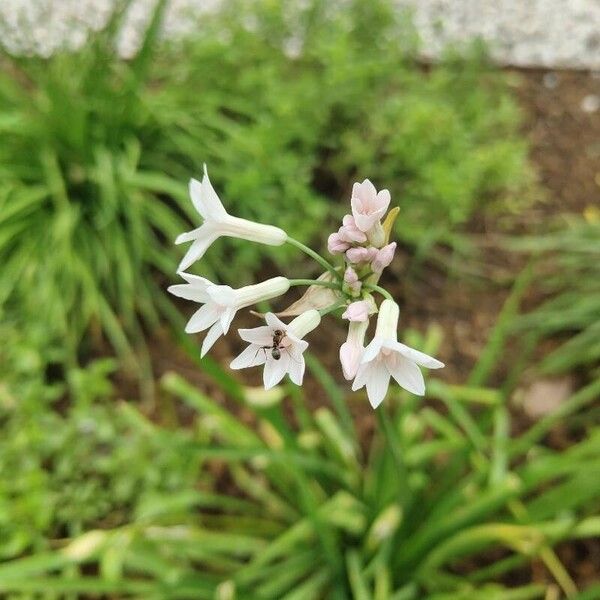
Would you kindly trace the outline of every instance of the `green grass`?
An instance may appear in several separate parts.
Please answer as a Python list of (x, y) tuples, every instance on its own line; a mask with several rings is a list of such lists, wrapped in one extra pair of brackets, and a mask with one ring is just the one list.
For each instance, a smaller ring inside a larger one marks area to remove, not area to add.
[[(124, 473), (144, 474), (142, 481), (153, 478), (140, 467), (177, 476), (175, 487), (146, 483), (130, 498), (127, 522), (111, 527), (100, 520), (83, 533), (48, 541), (36, 550), (0, 565), (0, 591), (22, 597), (44, 592), (48, 598), (110, 594), (125, 598), (211, 598), (278, 599), (348, 598), (365, 599), (544, 598), (548, 590), (542, 584), (514, 584), (536, 558), (570, 598), (579, 597), (573, 581), (553, 550), (557, 543), (599, 536), (600, 524), (597, 514), (600, 490), (600, 430), (587, 418), (600, 391), (600, 381), (592, 382), (563, 403), (560, 409), (511, 437), (510, 387), (492, 388), (487, 382), (504, 354), (511, 351), (506, 344), (525, 284), (517, 284), (467, 385), (450, 385), (437, 380), (429, 381), (426, 401), (393, 388), (380, 412), (373, 438), (357, 435), (354, 421), (348, 418), (348, 403), (367, 402), (360, 394), (347, 395), (312, 358), (308, 366), (332, 404), (309, 412), (303, 389), (289, 386), (267, 393), (241, 388), (240, 400), (252, 426), (174, 373), (165, 375), (161, 383), (163, 404), (178, 399), (195, 415), (185, 430), (151, 423), (127, 408), (128, 440), (141, 438), (156, 451), (152, 464), (139, 445), (128, 455)], [(546, 444), (547, 434), (559, 423), (567, 427), (575, 415), (580, 424), (571, 446), (563, 451)], [(409, 331), (409, 343), (434, 354), (441, 336), (434, 327), (424, 339)], [(119, 444), (111, 438), (113, 471), (106, 488), (121, 485)], [(20, 506), (29, 495), (22, 492), (12, 506)], [(51, 481), (61, 476), (51, 471), (45, 474)], [(219, 473), (219, 484), (210, 474)]]
[[(502, 75), (489, 66), (480, 51), (425, 69), (414, 59), (418, 44), (408, 18), (394, 10), (389, 0), (354, 0), (341, 10), (322, 0), (306, 2), (226, 2), (219, 13), (201, 20), (201, 33), (181, 42), (156, 40), (163, 6), (160, 2), (139, 54), (131, 61), (119, 60), (113, 49), (121, 13), (81, 51), (60, 53), (48, 60), (0, 54), (0, 263), (0, 314), (25, 328), (32, 319), (46, 322), (47, 334), (65, 347), (65, 359), (73, 365), (107, 341), (122, 357), (129, 356), (131, 370), (141, 370), (130, 358), (142, 353), (145, 334), (164, 314), (163, 282), (172, 277), (182, 251), (171, 244), (177, 234), (199, 223), (187, 195), (187, 181), (208, 163), (215, 186), (232, 213), (284, 227), (294, 237), (319, 244), (337, 220), (354, 178), (371, 177), (379, 187), (389, 187), (402, 210), (398, 231), (405, 242), (427, 248), (435, 241), (456, 237), (458, 227), (482, 206), (514, 194), (527, 179), (524, 142), (518, 135), (519, 114)], [(223, 240), (203, 260), (203, 274), (225, 282), (248, 283), (264, 262), (264, 249)], [(291, 255), (283, 248), (272, 259), (279, 265), (289, 265)], [(300, 45), (300, 55), (290, 55), (290, 44)]]
[(545, 299), (539, 306), (516, 322), (516, 326), (520, 331), (527, 330), (543, 340), (552, 337), (563, 342), (545, 357), (540, 365), (540, 370), (548, 374), (561, 374), (578, 368), (593, 370), (600, 362), (600, 223), (593, 221), (588, 222), (570, 217), (564, 228), (544, 235), (533, 236), (511, 242), (511, 247), (532, 253), (537, 259), (537, 275), (536, 282)]

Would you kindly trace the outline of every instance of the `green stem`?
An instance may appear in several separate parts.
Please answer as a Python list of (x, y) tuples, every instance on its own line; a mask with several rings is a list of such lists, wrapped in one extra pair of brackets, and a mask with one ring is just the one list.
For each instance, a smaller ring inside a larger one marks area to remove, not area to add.
[(343, 301), (339, 301), (327, 307), (319, 310), (319, 313), (321, 317), (334, 311), (345, 306), (347, 302)]
[(377, 292), (384, 296), (385, 298), (393, 301), (394, 299), (390, 293), (388, 291), (381, 287), (377, 285), (373, 284), (365, 283), (364, 286), (366, 289)]
[(328, 281), (308, 279), (289, 279), (290, 286), (313, 286), (313, 285), (325, 287), (336, 290), (341, 291), (339, 283), (332, 282)]
[(324, 258), (316, 252), (310, 248), (293, 238), (288, 236), (287, 242), (293, 245), (305, 253), (316, 261), (328, 271), (332, 273), (337, 280), (342, 280), (341, 274), (337, 271), (335, 267)]

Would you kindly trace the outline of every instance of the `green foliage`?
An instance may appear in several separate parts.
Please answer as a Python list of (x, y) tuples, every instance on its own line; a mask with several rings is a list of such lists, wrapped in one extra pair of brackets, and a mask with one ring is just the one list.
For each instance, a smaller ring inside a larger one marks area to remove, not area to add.
[[(327, 217), (342, 210), (334, 200), (347, 197), (353, 178), (372, 177), (378, 186), (391, 188), (404, 213), (399, 222), (401, 237), (414, 244), (426, 232), (428, 241), (441, 238), (490, 199), (513, 192), (524, 180), (524, 147), (517, 135), (517, 112), (501, 77), (478, 56), (450, 60), (426, 70), (415, 61), (417, 43), (409, 20), (387, 0), (353, 0), (342, 7), (320, 0), (303, 3), (258, 1), (225, 3), (220, 11), (201, 20), (202, 33), (181, 42), (156, 43), (163, 2), (159, 5), (140, 52), (133, 61), (120, 61), (113, 49), (121, 13), (79, 53), (61, 53), (49, 59), (0, 57), (0, 243), (0, 310), (26, 321), (34, 318), (46, 322), (48, 335), (65, 343), (71, 362), (104, 337), (124, 356), (141, 337), (143, 325), (154, 326), (165, 302), (153, 273), (172, 274), (182, 250), (171, 246), (176, 234), (199, 223), (187, 197), (186, 182), (208, 163), (215, 184), (232, 213), (281, 226), (292, 235), (306, 240), (327, 235)], [(260, 266), (263, 248), (223, 241), (206, 256), (202, 273), (236, 283), (247, 281)], [(278, 248), (273, 260), (288, 264), (290, 253)]]
[(592, 220), (588, 222), (571, 219), (565, 228), (553, 233), (521, 239), (511, 244), (514, 248), (534, 254), (537, 258), (537, 282), (546, 299), (539, 307), (519, 319), (515, 325), (519, 330), (531, 332), (539, 338), (559, 335), (563, 338), (563, 343), (544, 358), (540, 365), (541, 370), (548, 373), (563, 373), (578, 367), (596, 368), (600, 360), (600, 222)]
[[(2, 429), (0, 448), (0, 561), (33, 550), (40, 552), (48, 548), (51, 540), (79, 534), (92, 526), (114, 527), (131, 521), (139, 503), (151, 498), (167, 498), (175, 490), (191, 489), (197, 475), (198, 461), (183, 458), (179, 451), (175, 433), (167, 448), (154, 436), (154, 427), (133, 408), (123, 403), (115, 406), (112, 386), (107, 377), (115, 368), (114, 361), (106, 359), (92, 363), (86, 370), (73, 369), (67, 373), (68, 386), (52, 371), (60, 368), (58, 364), (40, 365), (36, 347), (17, 346), (1, 351), (0, 425)], [(6, 337), (9, 342), (16, 338)]]
[[(494, 361), (498, 364), (525, 286), (526, 276), (515, 288), (467, 387), (429, 380), (427, 401), (394, 388), (378, 412), (374, 435), (357, 434), (344, 392), (312, 357), (308, 365), (333, 405), (310, 412), (303, 389), (292, 386), (269, 391), (243, 390), (244, 413), (253, 420), (253, 427), (173, 373), (162, 379), (163, 401), (178, 398), (196, 413), (192, 431), (184, 436), (156, 426), (153, 440), (168, 455), (175, 449), (184, 459), (220, 469), (220, 485), (196, 491), (184, 486), (140, 503), (131, 523), (110, 529), (97, 529), (62, 541), (56, 548), (16, 559), (0, 566), (0, 590), (4, 593), (34, 594), (43, 590), (49, 599), (69, 594), (113, 594), (122, 597), (211, 599), (215, 598), (274, 599), (354, 598), (360, 600), (416, 599), (543, 598), (547, 591), (543, 584), (515, 585), (513, 575), (534, 558), (541, 560), (569, 597), (576, 594), (572, 580), (552, 549), (558, 542), (598, 536), (600, 521), (595, 515), (600, 494), (600, 431), (588, 420), (570, 449), (559, 451), (544, 443), (546, 435), (559, 421), (564, 424), (576, 412), (584, 418), (600, 392), (598, 380), (580, 391), (521, 434), (509, 437), (511, 426), (507, 402), (512, 390), (485, 387)], [(435, 327), (424, 339), (409, 332), (409, 343), (434, 354), (441, 336)]]

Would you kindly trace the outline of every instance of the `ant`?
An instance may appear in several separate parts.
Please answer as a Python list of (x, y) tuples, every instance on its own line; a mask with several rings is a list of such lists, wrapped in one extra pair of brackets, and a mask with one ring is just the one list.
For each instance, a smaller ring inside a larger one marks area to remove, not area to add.
[(273, 333), (273, 341), (272, 346), (265, 346), (262, 348), (266, 350), (271, 349), (271, 355), (274, 360), (280, 360), (281, 356), (281, 344), (285, 336), (285, 332), (279, 329), (275, 329)]

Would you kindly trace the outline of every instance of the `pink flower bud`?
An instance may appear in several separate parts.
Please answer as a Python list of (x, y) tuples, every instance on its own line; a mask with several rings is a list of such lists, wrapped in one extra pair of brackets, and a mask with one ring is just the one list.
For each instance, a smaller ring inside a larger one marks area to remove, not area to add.
[(366, 234), (357, 227), (353, 215), (345, 215), (343, 219), (343, 226), (339, 228), (338, 234), (343, 241), (350, 243), (361, 243), (365, 242), (367, 238)]
[(350, 292), (354, 295), (358, 295), (362, 287), (362, 283), (359, 278), (355, 270), (350, 266), (348, 266), (345, 272), (344, 277), (344, 282), (349, 292)]
[(368, 320), (370, 306), (368, 302), (364, 300), (360, 300), (362, 301), (357, 301), (350, 304), (342, 315), (342, 318), (355, 322), (363, 322)]
[(344, 274), (344, 282), (350, 285), (357, 283), (359, 280), (358, 276), (356, 272), (352, 267), (348, 266)]
[(366, 263), (370, 263), (375, 257), (377, 253), (377, 249), (372, 247), (367, 248), (361, 247), (356, 248), (351, 248), (346, 251), (346, 257), (349, 262), (355, 264)]
[(343, 253), (350, 248), (350, 244), (341, 240), (338, 232), (331, 234), (328, 239), (328, 249), (330, 253), (335, 254)]
[(397, 246), (396, 242), (392, 242), (379, 250), (376, 255), (371, 264), (371, 267), (374, 273), (381, 274), (384, 269), (392, 262), (395, 252)]

